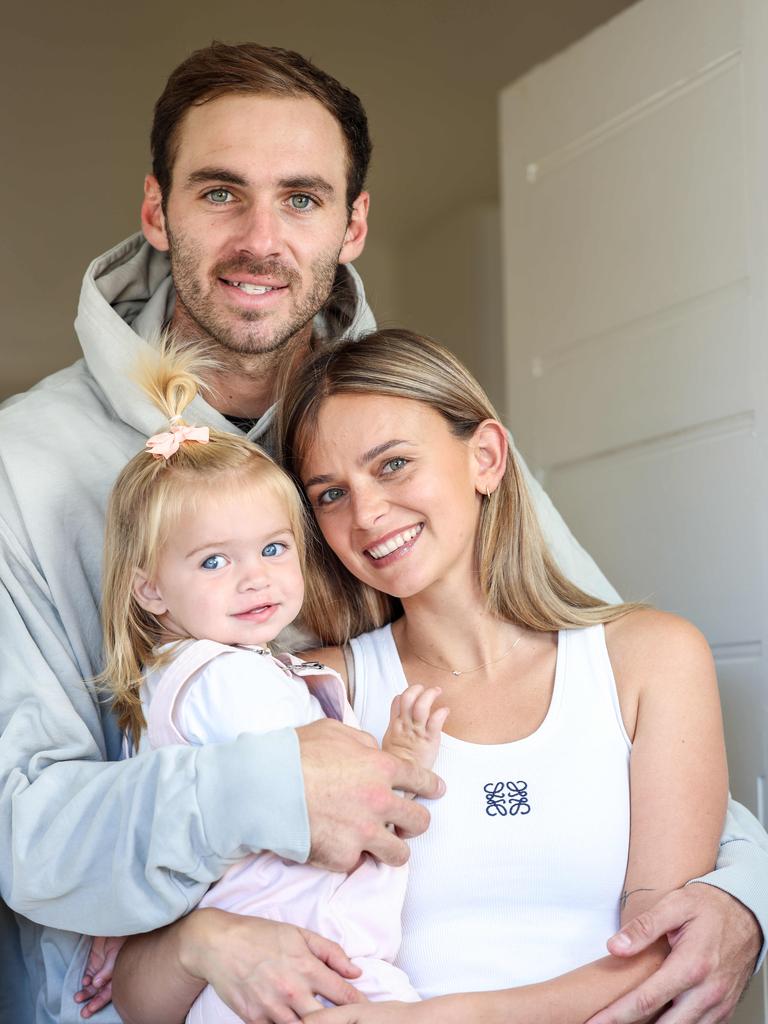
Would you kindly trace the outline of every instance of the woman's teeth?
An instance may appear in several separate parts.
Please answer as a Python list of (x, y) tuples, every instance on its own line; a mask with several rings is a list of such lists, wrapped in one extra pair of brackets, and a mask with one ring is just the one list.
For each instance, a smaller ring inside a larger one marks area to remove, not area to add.
[(367, 549), (367, 554), (375, 559), (379, 559), (397, 550), (410, 541), (417, 537), (423, 528), (423, 524), (420, 524), (394, 536), (387, 541)]

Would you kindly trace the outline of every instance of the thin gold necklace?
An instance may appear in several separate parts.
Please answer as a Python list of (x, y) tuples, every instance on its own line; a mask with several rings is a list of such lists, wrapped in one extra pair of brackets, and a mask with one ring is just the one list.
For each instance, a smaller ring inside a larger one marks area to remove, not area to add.
[(455, 677), (459, 677), (465, 674), (473, 673), (482, 669), (496, 664), (508, 657), (521, 641), (523, 637), (523, 633), (521, 633), (510, 648), (500, 657), (468, 669), (458, 670), (440, 666), (428, 661), (412, 649), (413, 655), (419, 660), (430, 667), (443, 672), (449, 673)]

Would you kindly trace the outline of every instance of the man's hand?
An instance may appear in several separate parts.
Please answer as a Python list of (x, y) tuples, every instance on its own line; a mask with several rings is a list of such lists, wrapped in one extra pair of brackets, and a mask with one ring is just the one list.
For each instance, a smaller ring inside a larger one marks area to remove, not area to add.
[(633, 956), (665, 934), (672, 949), (660, 969), (637, 988), (592, 1017), (588, 1024), (629, 1024), (650, 1018), (667, 1006), (666, 1012), (657, 1018), (659, 1024), (720, 1024), (729, 1020), (738, 1000), (752, 973), (762, 940), (761, 931), (754, 916), (739, 901), (715, 887), (700, 882), (670, 893), (649, 910), (632, 920), (607, 942), (610, 953), (622, 957)]
[[(372, 736), (326, 718), (298, 729), (311, 838), (310, 862), (333, 871), (351, 871), (358, 862), (362, 852), (367, 851), (385, 863), (398, 866), (407, 860), (410, 851), (402, 838), (421, 834), (428, 826), (429, 814), (422, 805), (399, 796), (393, 791), (401, 790), (428, 798), (443, 796), (444, 784), (436, 775), (415, 763), (410, 763), (379, 750)], [(390, 823), (396, 827), (397, 834), (386, 828)]]

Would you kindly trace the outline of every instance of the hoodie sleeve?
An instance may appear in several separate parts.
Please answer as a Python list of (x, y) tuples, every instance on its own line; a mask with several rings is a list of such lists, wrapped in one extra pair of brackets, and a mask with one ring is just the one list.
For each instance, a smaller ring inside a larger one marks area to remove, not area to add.
[(716, 870), (689, 883), (705, 883), (719, 888), (738, 900), (754, 914), (762, 930), (763, 944), (754, 970), (758, 971), (765, 959), (768, 948), (768, 835), (754, 816), (740, 804), (730, 799), (728, 807), (724, 831), (721, 841)]
[(107, 748), (117, 749), (117, 737), (107, 709), (87, 684), (41, 571), (0, 521), (0, 635), (3, 639), (0, 667), (0, 883), (3, 900), (22, 916), (51, 927), (90, 934), (130, 934), (168, 923), (193, 907), (211, 882), (221, 876), (228, 864), (253, 850), (267, 849), (300, 862), (308, 856), (309, 834), (297, 739), (293, 729), (257, 736), (246, 734), (231, 743), (198, 748), (169, 747), (124, 761), (105, 761)]

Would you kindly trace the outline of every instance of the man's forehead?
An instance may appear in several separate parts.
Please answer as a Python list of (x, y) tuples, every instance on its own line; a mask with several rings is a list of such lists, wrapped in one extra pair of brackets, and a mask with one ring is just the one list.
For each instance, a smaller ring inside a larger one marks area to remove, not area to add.
[(179, 171), (185, 176), (206, 167), (228, 167), (236, 174), (247, 177), (246, 170), (249, 163), (273, 169), (277, 177), (297, 175), (312, 176), (319, 174), (326, 177), (335, 172), (343, 177), (346, 173), (347, 157), (346, 141), (338, 121), (319, 101), (309, 96), (281, 96), (237, 93), (216, 97), (190, 108), (178, 126), (174, 153), (174, 178)]

